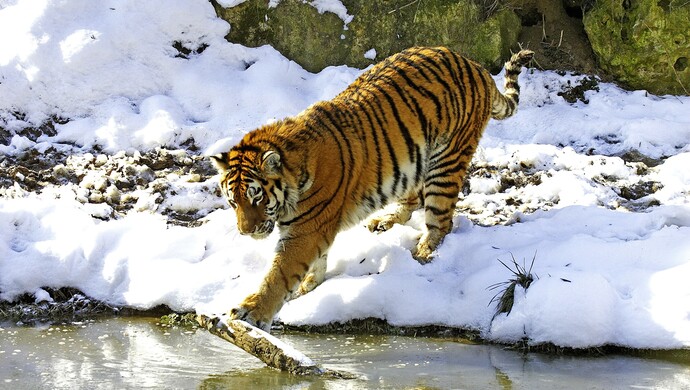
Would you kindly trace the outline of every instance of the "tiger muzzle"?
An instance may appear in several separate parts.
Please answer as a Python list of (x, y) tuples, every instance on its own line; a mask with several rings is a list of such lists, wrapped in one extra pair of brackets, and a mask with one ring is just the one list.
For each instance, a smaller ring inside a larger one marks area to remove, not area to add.
[(272, 232), (275, 225), (273, 221), (267, 220), (262, 223), (256, 226), (253, 232), (250, 233), (253, 239), (262, 239), (267, 237)]

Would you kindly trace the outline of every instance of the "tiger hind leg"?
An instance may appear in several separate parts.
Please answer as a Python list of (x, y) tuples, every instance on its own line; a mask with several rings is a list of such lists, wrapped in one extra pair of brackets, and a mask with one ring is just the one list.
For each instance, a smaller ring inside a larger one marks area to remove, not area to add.
[(426, 183), (424, 191), (424, 202), (426, 231), (422, 235), (413, 253), (413, 257), (422, 264), (426, 264), (432, 260), (432, 254), (445, 237), (452, 230), (452, 220), (460, 189), (460, 181), (450, 178), (451, 182), (442, 182), (436, 181), (432, 183)]
[(400, 200), (392, 213), (385, 214), (378, 217), (374, 217), (369, 220), (367, 224), (368, 229), (373, 232), (383, 232), (388, 230), (393, 227), (394, 224), (403, 224), (410, 220), (412, 212), (420, 208), (421, 202), (419, 194), (416, 192)]

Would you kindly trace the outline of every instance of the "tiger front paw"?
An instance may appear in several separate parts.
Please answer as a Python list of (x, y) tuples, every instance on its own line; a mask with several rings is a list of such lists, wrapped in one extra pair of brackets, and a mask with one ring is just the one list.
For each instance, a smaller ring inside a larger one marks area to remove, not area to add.
[(440, 243), (444, 238), (445, 234), (441, 234), (437, 231), (433, 230), (434, 231), (428, 231), (423, 234), (415, 248), (412, 252), (412, 256), (422, 265), (426, 264), (432, 261), (434, 252), (437, 248)]
[(228, 312), (229, 318), (232, 320), (241, 320), (261, 329), (268, 332), (272, 324), (273, 314), (264, 309), (258, 302), (258, 297), (255, 293), (246, 298), (239, 306), (232, 309)]
[(367, 224), (367, 228), (372, 232), (379, 233), (384, 232), (392, 228), (397, 221), (394, 215), (388, 214), (381, 217), (375, 218), (370, 219)]
[(433, 258), (432, 253), (433, 255), (433, 249), (425, 242), (420, 241), (412, 253), (413, 258), (423, 265), (429, 263)]
[(310, 292), (320, 285), (323, 281), (323, 275), (320, 279), (315, 273), (308, 273), (305, 277), (297, 290), (293, 295), (293, 298), (297, 298)]

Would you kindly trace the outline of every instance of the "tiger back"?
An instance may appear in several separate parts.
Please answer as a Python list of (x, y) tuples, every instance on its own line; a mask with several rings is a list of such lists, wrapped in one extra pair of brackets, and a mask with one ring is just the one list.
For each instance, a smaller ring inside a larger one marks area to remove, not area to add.
[(502, 119), (515, 114), (519, 97), (518, 76), (522, 67), (532, 59), (533, 52), (522, 50), (506, 62), (505, 93), (498, 91), (489, 72), (478, 64), (442, 47), (430, 48), (411, 48), (388, 58), (368, 70), (332, 100), (316, 103), (298, 115), (259, 128), (249, 133), (227, 153), (211, 157), (221, 175), (220, 188), (236, 212), (238, 231), (256, 238), (265, 238), (278, 224), (280, 236), (272, 266), (257, 290), (230, 312), (231, 317), (247, 320), (259, 326), (269, 327), (273, 317), (287, 299), (308, 292), (323, 281), (326, 268), (326, 255), (337, 233), (357, 223), (389, 203), (397, 204), (391, 213), (369, 220), (368, 226), (371, 231), (385, 231), (397, 223), (405, 223), (415, 209), (424, 208), (425, 230), (411, 255), (422, 264), (431, 260), (433, 253), (452, 227), (452, 217), (463, 180), (484, 129), (490, 118)]

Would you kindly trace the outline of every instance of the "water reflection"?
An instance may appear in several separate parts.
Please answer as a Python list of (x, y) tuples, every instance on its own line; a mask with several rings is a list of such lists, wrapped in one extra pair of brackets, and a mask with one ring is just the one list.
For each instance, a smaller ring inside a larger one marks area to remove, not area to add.
[(674, 353), (672, 360), (619, 356), (588, 358), (531, 354), (525, 355), (495, 346), (471, 345), (445, 339), (412, 338), (392, 336), (337, 336), (298, 334), (287, 334), (279, 336), (326, 367), (356, 374), (359, 379), (345, 380), (295, 377), (266, 368), (257, 360), (222, 340), (205, 332), (162, 327), (147, 319), (135, 318), (115, 318), (61, 326), (17, 327), (0, 324), (0, 388), (27, 389), (71, 389), (78, 388), (101, 389), (126, 388), (214, 389), (237, 388), (341, 389), (461, 388), (536, 389), (569, 388), (575, 389), (656, 388), (690, 388), (690, 368), (687, 352)]

